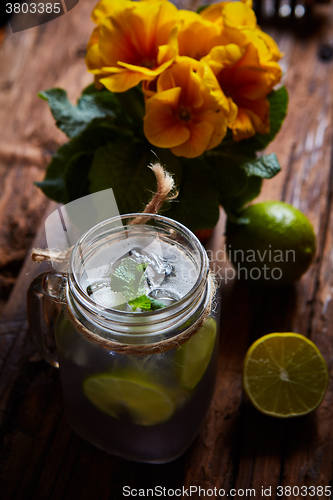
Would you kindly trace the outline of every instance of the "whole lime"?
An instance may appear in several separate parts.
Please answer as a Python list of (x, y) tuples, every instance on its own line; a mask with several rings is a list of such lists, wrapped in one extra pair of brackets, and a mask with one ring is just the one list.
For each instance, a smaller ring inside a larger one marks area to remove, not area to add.
[(306, 216), (300, 211), (291, 205), (280, 201), (266, 201), (246, 207), (237, 218), (232, 220), (228, 219), (227, 226), (227, 249), (228, 255), (235, 268), (239, 278), (276, 284), (289, 284), (299, 279), (311, 264), (316, 250), (316, 239), (312, 225)]

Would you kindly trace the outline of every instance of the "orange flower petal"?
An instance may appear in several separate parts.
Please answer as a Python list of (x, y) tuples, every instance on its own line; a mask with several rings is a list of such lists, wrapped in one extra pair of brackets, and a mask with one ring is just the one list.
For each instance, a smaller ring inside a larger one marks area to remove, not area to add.
[[(225, 135), (229, 121), (235, 117), (237, 108), (231, 100), (224, 95), (211, 69), (206, 64), (185, 56), (180, 56), (173, 65), (161, 74), (157, 81), (156, 93), (146, 101), (145, 133), (149, 141), (158, 146), (171, 148), (174, 154), (192, 158), (200, 155), (206, 150), (217, 146)], [(145, 85), (147, 95), (151, 95), (154, 89)]]
[(207, 150), (212, 149), (220, 144), (225, 135), (227, 131), (227, 125), (232, 122), (233, 122), (237, 115), (237, 107), (233, 104), (234, 113), (231, 120), (226, 121), (225, 119), (221, 121), (215, 112), (210, 111), (205, 113), (202, 117), (203, 121), (207, 121), (214, 124), (214, 128), (209, 142), (207, 146)]
[(132, 71), (140, 73), (148, 78), (148, 80), (154, 78), (160, 74), (164, 71), (172, 64), (172, 60), (167, 60), (167, 61), (159, 66), (156, 67), (151, 69), (146, 67), (130, 64), (123, 62), (118, 62), (118, 64), (121, 68), (125, 68)]
[(237, 117), (228, 124), (232, 130), (235, 140), (240, 140), (251, 136), (257, 133), (269, 133), (269, 104), (266, 98), (280, 80), (282, 73), (281, 69), (276, 61), (268, 61), (262, 54), (262, 45), (256, 45), (252, 42), (240, 47), (234, 44), (230, 44), (213, 48), (209, 55), (202, 59), (211, 67), (217, 78), (223, 91), (234, 101), (238, 108)]
[(144, 132), (148, 140), (155, 146), (168, 148), (176, 146), (187, 141), (190, 135), (188, 127), (177, 117), (177, 108), (181, 92), (181, 87), (176, 87), (154, 95), (146, 101), (146, 114), (144, 118)]
[(188, 56), (193, 58), (199, 60), (208, 53), (215, 45), (219, 44), (221, 28), (217, 25), (205, 19), (198, 14), (194, 12), (186, 10), (182, 10), (179, 12), (180, 20), (180, 26), (178, 35), (179, 55)]
[(175, 155), (189, 158), (193, 158), (199, 156), (205, 152), (209, 147), (214, 130), (214, 126), (208, 122), (200, 122), (191, 126), (190, 136), (187, 141), (180, 145), (171, 149)]
[(256, 131), (250, 118), (247, 112), (243, 109), (239, 109), (237, 117), (234, 122), (230, 126), (233, 133), (233, 137), (235, 141), (239, 141), (250, 137), (254, 135)]
[(257, 22), (255, 14), (253, 10), (249, 6), (244, 3), (240, 2), (226, 2), (223, 7), (222, 12), (223, 24), (228, 27), (240, 29), (243, 28), (248, 28), (253, 29), (257, 27)]
[(233, 138), (237, 141), (253, 136), (256, 132), (264, 134), (269, 132), (269, 103), (267, 99), (262, 99), (255, 101), (246, 101), (245, 99), (239, 108), (237, 118), (231, 126), (233, 133)]
[(123, 92), (139, 84), (142, 79), (142, 74), (124, 70), (119, 72), (99, 79), (100, 83), (102, 83), (106, 88), (112, 92)]
[[(178, 12), (176, 6), (165, 0), (143, 0), (136, 2), (125, 0), (101, 0), (94, 11), (93, 18), (98, 25), (89, 44), (86, 60), (88, 69), (96, 75), (100, 74), (102, 78), (108, 77), (108, 88), (114, 88), (118, 93), (128, 89), (128, 84), (132, 81), (136, 83), (154, 78), (171, 64), (177, 55), (177, 28)], [(123, 71), (119, 72), (115, 71), (116, 68), (125, 68), (127, 72), (134, 72), (136, 76), (129, 78)], [(105, 68), (111, 68), (110, 75), (106, 74)], [(141, 81), (137, 79), (137, 74), (141, 74)], [(110, 83), (113, 78), (117, 80), (114, 84)], [(123, 79), (119, 74), (126, 75)], [(124, 86), (120, 87), (123, 80)]]
[(243, 101), (243, 105), (246, 109), (248, 114), (251, 119), (253, 124), (256, 131), (263, 134), (268, 133), (270, 128), (269, 119), (269, 101), (265, 98), (263, 99)]
[(235, 65), (243, 56), (246, 49), (235, 44), (231, 43), (232, 44), (217, 46), (212, 49), (209, 54), (201, 60), (206, 63), (210, 66), (213, 71), (215, 75), (218, 75), (222, 69)]
[(173, 86), (177, 86), (181, 87), (183, 91), (184, 105), (189, 104), (190, 102), (191, 107), (200, 107), (203, 103), (202, 80), (198, 74), (200, 70), (200, 63), (191, 58), (183, 57), (179, 57), (177, 60), (178, 64), (173, 65), (170, 69), (162, 74), (161, 75), (158, 81), (158, 91), (165, 90)]
[(104, 18), (113, 14), (118, 10), (130, 5), (131, 2), (128, 0), (100, 0), (96, 5), (92, 12), (91, 17), (96, 24), (103, 20)]

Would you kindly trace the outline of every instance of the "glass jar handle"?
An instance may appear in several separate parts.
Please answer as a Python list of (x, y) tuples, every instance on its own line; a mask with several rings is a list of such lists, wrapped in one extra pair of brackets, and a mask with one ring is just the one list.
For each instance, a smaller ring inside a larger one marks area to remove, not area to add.
[(53, 367), (60, 367), (57, 358), (54, 330), (55, 323), (61, 308), (66, 302), (65, 293), (67, 282), (67, 278), (65, 274), (53, 272), (47, 272), (40, 275), (32, 281), (28, 291), (27, 304), (27, 309), (29, 326), (29, 330), (44, 359), (50, 363)]

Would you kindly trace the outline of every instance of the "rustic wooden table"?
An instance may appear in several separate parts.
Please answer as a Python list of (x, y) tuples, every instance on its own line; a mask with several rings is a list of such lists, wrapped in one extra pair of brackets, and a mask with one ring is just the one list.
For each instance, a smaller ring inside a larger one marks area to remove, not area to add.
[[(332, 146), (333, 62), (322, 62), (318, 57), (319, 44), (329, 39), (333, 16), (332, 6), (323, 7), (324, 21), (321, 29), (301, 39), (289, 31), (274, 33), (284, 53), (285, 82), (290, 94), (289, 114), (281, 132), (270, 148), (278, 153), (283, 169), (276, 179), (266, 182), (261, 198), (287, 200), (303, 210), (313, 222), (318, 239), (318, 254), (310, 270), (294, 288), (282, 290), (252, 290), (247, 284), (232, 282), (222, 289), (222, 327), (218, 378), (214, 399), (200, 435), (186, 455), (169, 465), (142, 465), (125, 462), (99, 451), (73, 434), (64, 415), (58, 372), (36, 357), (27, 332), (25, 301), (27, 286), (38, 269), (31, 264), (28, 250), (50, 204), (32, 183), (42, 177), (49, 156), (64, 138), (56, 129), (45, 104), (37, 98), (37, 91), (54, 86), (65, 86), (73, 99), (90, 79), (83, 61), (86, 42), (92, 27), (88, 17), (94, 1), (83, 0), (68, 14), (46, 25), (15, 34), (7, 33), (0, 47), (0, 113), (1, 135), (0, 168), (1, 189), (0, 210), (0, 299), (1, 303), (0, 340), (0, 453), (1, 477), (0, 496), (4, 499), (105, 499), (122, 499), (122, 485), (134, 487), (195, 485), (223, 488), (255, 488), (259, 499), (261, 486), (294, 485), (333, 485), (333, 391), (331, 383), (323, 405), (312, 415), (298, 420), (280, 421), (261, 416), (244, 401), (241, 382), (242, 363), (247, 347), (255, 338), (272, 331), (297, 331), (313, 339), (323, 352), (332, 374), (333, 352), (333, 246), (333, 192)], [(222, 243), (221, 227), (212, 244), (216, 250)]]

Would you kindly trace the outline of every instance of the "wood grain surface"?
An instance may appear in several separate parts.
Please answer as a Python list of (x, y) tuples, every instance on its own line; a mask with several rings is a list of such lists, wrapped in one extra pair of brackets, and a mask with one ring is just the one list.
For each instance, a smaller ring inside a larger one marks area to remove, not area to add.
[[(250, 406), (243, 396), (241, 382), (242, 362), (248, 346), (257, 337), (273, 331), (295, 331), (305, 334), (317, 343), (327, 361), (331, 376), (333, 367), (333, 224), (332, 209), (333, 191), (332, 145), (333, 63), (320, 61), (317, 48), (331, 35), (333, 12), (331, 5), (322, 7), (323, 20), (321, 28), (308, 37), (298, 38), (290, 31), (273, 33), (284, 53), (285, 82), (290, 94), (289, 113), (282, 130), (269, 149), (277, 152), (283, 169), (276, 178), (265, 183), (260, 199), (281, 199), (292, 203), (306, 213), (314, 224), (318, 240), (317, 257), (310, 270), (295, 287), (268, 291), (233, 281), (222, 287), (222, 312), (219, 368), (214, 399), (200, 435), (187, 453), (179, 460), (163, 466), (134, 464), (109, 456), (83, 441), (71, 431), (64, 413), (58, 372), (37, 357), (27, 333), (25, 298), (27, 287), (40, 268), (30, 262), (29, 253), (23, 262), (34, 237), (42, 238), (42, 218), (51, 205), (32, 183), (42, 177), (49, 156), (65, 138), (57, 130), (44, 102), (37, 98), (37, 91), (54, 86), (64, 86), (74, 99), (89, 80), (83, 60), (85, 45), (92, 27), (88, 17), (94, 2), (83, 0), (70, 13), (48, 24), (16, 34), (7, 33), (0, 47), (0, 113), (1, 135), (0, 162), (0, 281), (2, 312), (0, 325), (0, 497), (6, 499), (120, 499), (123, 484), (135, 487), (198, 485), (202, 487), (239, 488), (255, 488), (259, 499), (261, 486), (294, 485), (333, 485), (333, 391), (331, 382), (324, 403), (313, 415), (292, 421), (280, 421), (262, 416)], [(223, 219), (209, 245), (216, 250), (223, 246)]]

